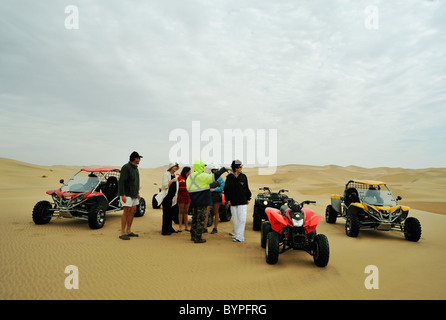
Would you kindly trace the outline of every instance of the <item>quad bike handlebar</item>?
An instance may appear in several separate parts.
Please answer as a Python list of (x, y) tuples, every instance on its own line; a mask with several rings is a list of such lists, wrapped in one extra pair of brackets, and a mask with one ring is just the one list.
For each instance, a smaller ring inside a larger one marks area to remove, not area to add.
[(300, 203), (296, 202), (293, 200), (291, 200), (288, 206), (294, 211), (299, 211), (303, 208), (305, 204), (316, 204), (316, 201), (308, 200), (303, 201)]
[[(258, 189), (264, 191), (270, 191), (271, 193), (271, 189), (268, 187), (263, 187), (261, 188)], [(280, 189), (278, 193), (280, 194), (285, 192), (289, 192), (289, 190), (285, 189)]]

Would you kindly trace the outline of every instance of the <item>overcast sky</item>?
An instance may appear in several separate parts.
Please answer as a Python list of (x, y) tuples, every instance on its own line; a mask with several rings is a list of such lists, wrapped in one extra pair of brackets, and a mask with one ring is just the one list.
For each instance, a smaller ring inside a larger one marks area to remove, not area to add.
[[(176, 142), (168, 139), (174, 129), (183, 129), (192, 136), (192, 121), (200, 121), (200, 130), (212, 129), (223, 134), (225, 129), (277, 132), (277, 164), (287, 164), (381, 166), (415, 168), (446, 166), (446, 4), (438, 0), (332, 0), (189, 1), (185, 0), (129, 1), (46, 0), (42, 1), (1, 0), (0, 8), (0, 156), (42, 165), (123, 165), (134, 149), (142, 154), (141, 167), (155, 167), (169, 163), (169, 152)], [(78, 9), (77, 20), (74, 11), (64, 11), (71, 4)]]

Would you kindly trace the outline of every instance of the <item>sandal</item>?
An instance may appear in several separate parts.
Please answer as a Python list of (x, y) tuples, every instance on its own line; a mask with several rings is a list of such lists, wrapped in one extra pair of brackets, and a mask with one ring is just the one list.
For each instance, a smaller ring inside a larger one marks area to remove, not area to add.
[(132, 237), (139, 237), (139, 235), (132, 232), (128, 233), (130, 234), (127, 234), (127, 236)]

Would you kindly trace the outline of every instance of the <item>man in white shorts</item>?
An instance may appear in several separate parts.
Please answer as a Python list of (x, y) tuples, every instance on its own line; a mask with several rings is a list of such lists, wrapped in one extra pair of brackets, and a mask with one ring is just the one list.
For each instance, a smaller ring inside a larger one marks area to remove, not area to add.
[(130, 156), (130, 161), (121, 168), (120, 178), (118, 184), (118, 191), (120, 196), (120, 200), (123, 207), (123, 214), (121, 220), (121, 234), (118, 238), (125, 240), (130, 240), (130, 237), (138, 237), (138, 234), (131, 232), (131, 228), (134, 216), (140, 199), (139, 190), (140, 185), (139, 176), (138, 165), (142, 157), (135, 150)]

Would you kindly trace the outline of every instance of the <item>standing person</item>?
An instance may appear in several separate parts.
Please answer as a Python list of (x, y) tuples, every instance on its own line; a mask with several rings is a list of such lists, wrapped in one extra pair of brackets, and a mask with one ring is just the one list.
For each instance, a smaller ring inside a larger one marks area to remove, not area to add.
[(189, 193), (187, 190), (187, 186), (186, 181), (191, 172), (191, 168), (186, 166), (182, 170), (180, 175), (178, 178), (179, 187), (177, 200), (178, 204), (179, 212), (179, 232), (183, 231), (182, 230), (182, 223), (184, 219), (185, 230), (190, 231), (188, 228), (188, 212), (191, 200), (190, 199)]
[(188, 190), (193, 208), (192, 217), (191, 240), (197, 243), (203, 243), (207, 241), (202, 238), (202, 233), (206, 216), (207, 209), (212, 203), (211, 193), (209, 185), (221, 176), (227, 169), (223, 167), (215, 173), (204, 173), (205, 164), (201, 160), (197, 159), (194, 163), (194, 172), (190, 174), (186, 181)]
[(138, 237), (138, 234), (131, 232), (131, 228), (134, 216), (140, 197), (139, 192), (140, 184), (138, 166), (142, 157), (136, 151), (132, 152), (128, 163), (122, 166), (118, 183), (118, 192), (123, 209), (123, 214), (121, 220), (121, 234), (118, 238), (125, 240), (130, 240), (130, 237)]
[(251, 199), (251, 193), (249, 189), (248, 180), (246, 175), (242, 173), (243, 167), (241, 161), (237, 160), (234, 160), (231, 165), (233, 173), (227, 176), (224, 191), (226, 201), (231, 205), (231, 212), (233, 217), (234, 231), (233, 242), (240, 242), (244, 241), (244, 234), (246, 222), (247, 210), (247, 206)]
[[(219, 208), (222, 201), (222, 193), (224, 190), (225, 183), (223, 178), (220, 176), (219, 178), (210, 185), (210, 189), (211, 193), (213, 209), (214, 213), (214, 227), (211, 233), (212, 234), (214, 234), (218, 232), (217, 225), (218, 227), (219, 217)], [(216, 173), (218, 170), (218, 166), (215, 164), (211, 164), (209, 170), (210, 168), (211, 173)], [(206, 218), (205, 227), (207, 226), (207, 220)]]
[(175, 175), (175, 173), (179, 168), (178, 163), (170, 163), (167, 170), (163, 175), (162, 180), (162, 190), (155, 198), (158, 204), (162, 203), (163, 216), (162, 223), (162, 235), (170, 235), (177, 232), (172, 228), (172, 220), (174, 212), (174, 207), (177, 203), (178, 180)]

